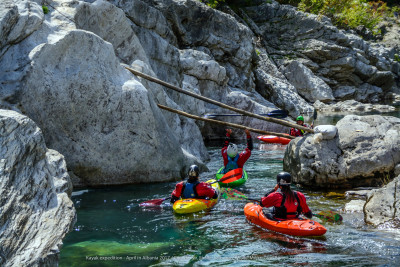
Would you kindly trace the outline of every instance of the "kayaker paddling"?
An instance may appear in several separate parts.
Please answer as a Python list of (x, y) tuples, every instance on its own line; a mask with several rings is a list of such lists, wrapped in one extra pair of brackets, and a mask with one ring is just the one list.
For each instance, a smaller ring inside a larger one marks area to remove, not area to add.
[(171, 195), (171, 204), (181, 198), (184, 199), (192, 198), (199, 199), (214, 199), (218, 198), (218, 193), (207, 183), (203, 182), (199, 182), (199, 169), (197, 165), (191, 165), (188, 172), (188, 179), (185, 183), (184, 181), (177, 184), (174, 190)]
[(243, 152), (238, 153), (238, 149), (237, 145), (231, 142), (231, 138), (232, 130), (230, 129), (226, 129), (226, 136), (223, 147), (222, 146), (221, 153), (223, 158), (224, 164), (224, 168), (223, 173), (226, 173), (230, 171), (238, 168), (242, 168), (251, 155), (251, 151), (253, 148), (253, 144), (250, 132), (249, 130), (245, 129), (245, 133), (247, 138), (247, 146)]
[[(291, 175), (287, 172), (280, 172), (277, 176), (277, 183), (274, 189), (267, 193), (261, 200), (261, 206), (266, 207), (274, 207), (273, 214), (266, 214), (267, 218), (275, 220), (280, 220), (293, 219), (297, 218), (302, 214), (309, 218), (312, 218), (312, 213), (307, 204), (305, 196), (300, 192), (292, 191), (290, 187), (292, 179)], [(275, 192), (280, 188), (281, 192)]]
[[(304, 130), (299, 129), (295, 128), (291, 128), (290, 131), (290, 135), (298, 137), (299, 136), (303, 136), (305, 132)], [(304, 117), (300, 115), (296, 119), (296, 123), (301, 126), (307, 127), (308, 128), (313, 129), (313, 125), (312, 123), (310, 127), (308, 124), (304, 123)]]

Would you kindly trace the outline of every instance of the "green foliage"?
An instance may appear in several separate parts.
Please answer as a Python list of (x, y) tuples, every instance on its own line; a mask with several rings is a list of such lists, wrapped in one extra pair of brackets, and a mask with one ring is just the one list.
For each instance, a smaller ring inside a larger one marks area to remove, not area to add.
[(44, 14), (47, 14), (49, 11), (47, 6), (43, 5), (42, 7)]
[(324, 15), (332, 19), (333, 23), (339, 26), (344, 27), (355, 28), (358, 26), (363, 25), (375, 34), (379, 33), (376, 28), (377, 25), (381, 20), (388, 9), (386, 5), (383, 1), (372, 1), (370, 2), (366, 0), (351, 0), (347, 1), (341, 0), (302, 0), (298, 6), (300, 10), (311, 13), (320, 15)]
[(400, 56), (398, 54), (394, 54), (394, 60), (398, 62), (400, 62)]
[(200, 1), (204, 3), (208, 6), (212, 8), (217, 8), (220, 4), (225, 2), (225, 0), (202, 0)]

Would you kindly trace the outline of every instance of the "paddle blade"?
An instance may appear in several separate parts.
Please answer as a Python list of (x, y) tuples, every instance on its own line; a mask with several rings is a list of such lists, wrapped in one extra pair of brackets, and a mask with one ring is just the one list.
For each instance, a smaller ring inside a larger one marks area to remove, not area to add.
[(317, 112), (316, 108), (315, 110), (314, 108), (313, 119), (314, 120), (318, 119), (317, 118), (317, 114), (318, 116)]
[(161, 199), (155, 199), (146, 201), (139, 204), (139, 206), (144, 207), (159, 206), (166, 200), (170, 198), (163, 198)]
[(269, 112), (267, 115), (267, 116), (275, 118), (281, 118), (279, 119), (286, 118), (288, 115), (288, 111), (286, 110), (276, 110)]
[(247, 200), (247, 196), (240, 192), (234, 189), (230, 188), (222, 188), (221, 194), (222, 198), (232, 200)]
[(226, 183), (230, 183), (238, 180), (242, 178), (243, 173), (243, 169), (242, 168), (238, 168), (230, 171), (225, 174), (218, 182)]
[(321, 219), (326, 220), (330, 222), (341, 223), (343, 220), (342, 216), (339, 214), (332, 211), (322, 211), (317, 214), (312, 214), (315, 216)]

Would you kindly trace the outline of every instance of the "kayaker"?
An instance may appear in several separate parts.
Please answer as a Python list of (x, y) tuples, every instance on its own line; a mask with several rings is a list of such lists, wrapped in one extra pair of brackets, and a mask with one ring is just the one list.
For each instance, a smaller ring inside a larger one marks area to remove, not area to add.
[(221, 153), (223, 158), (224, 164), (224, 169), (223, 173), (226, 173), (231, 170), (239, 168), (243, 168), (244, 165), (251, 155), (251, 151), (253, 148), (253, 144), (250, 132), (248, 129), (245, 129), (245, 133), (247, 138), (247, 146), (243, 152), (238, 153), (238, 149), (237, 145), (231, 142), (231, 138), (232, 130), (230, 129), (226, 129), (226, 136), (223, 147), (222, 146)]
[[(295, 128), (291, 128), (290, 131), (290, 135), (298, 137), (299, 136), (303, 136), (305, 132), (306, 131)], [(309, 126), (308, 124), (304, 123), (304, 117), (300, 115), (296, 119), (296, 124), (312, 129), (313, 129), (313, 125)]]
[[(273, 214), (265, 214), (270, 219), (280, 220), (298, 218), (302, 214), (309, 218), (312, 218), (312, 213), (307, 204), (305, 196), (300, 192), (292, 191), (290, 187), (292, 179), (291, 175), (287, 172), (280, 172), (277, 176), (277, 183), (274, 189), (267, 193), (261, 200), (261, 206), (266, 207), (274, 207)], [(281, 192), (275, 192), (279, 189), (281, 189)]]
[(212, 199), (218, 198), (218, 193), (207, 183), (203, 182), (199, 182), (199, 169), (197, 165), (191, 165), (188, 172), (188, 180), (185, 182), (183, 181), (177, 184), (174, 191), (172, 192), (171, 199), (171, 203), (173, 203), (180, 198)]

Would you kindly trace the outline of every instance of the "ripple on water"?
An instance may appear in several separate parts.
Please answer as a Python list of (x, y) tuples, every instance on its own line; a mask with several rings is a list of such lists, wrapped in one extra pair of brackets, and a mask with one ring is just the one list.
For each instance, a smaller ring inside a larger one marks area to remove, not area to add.
[[(328, 266), (397, 266), (400, 258), (399, 230), (391, 230), (390, 225), (384, 225), (377, 229), (364, 225), (362, 214), (342, 214), (344, 219), (343, 224), (337, 224), (322, 222), (328, 230), (324, 237), (316, 238), (299, 238), (270, 232), (246, 222), (243, 212), (245, 201), (236, 201), (222, 200), (210, 211), (186, 215), (174, 215), (168, 201), (156, 208), (141, 208), (138, 204), (147, 200), (168, 197), (176, 183), (160, 183), (148, 185), (138, 185), (100, 189), (81, 190), (75, 193), (72, 197), (77, 209), (78, 219), (73, 231), (66, 237), (61, 253), (60, 266), (219, 266), (283, 266), (287, 265)], [(259, 198), (274, 187), (276, 174), (282, 170), (283, 149), (272, 150), (271, 146), (263, 147), (257, 145), (246, 167), (249, 175), (248, 183), (236, 189), (252, 198)], [(307, 197), (310, 208), (315, 212), (327, 210), (341, 211), (347, 201), (337, 192), (329, 193), (301, 189)], [(210, 148), (211, 161), (207, 165), (211, 171), (200, 174), (203, 181), (215, 177), (215, 172), (221, 167), (220, 148)], [(85, 257), (108, 256), (122, 257), (122, 260), (89, 260)]]

